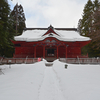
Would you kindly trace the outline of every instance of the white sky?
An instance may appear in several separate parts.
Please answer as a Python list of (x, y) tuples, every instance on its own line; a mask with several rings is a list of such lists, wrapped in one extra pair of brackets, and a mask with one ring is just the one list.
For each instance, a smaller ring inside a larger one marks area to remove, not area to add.
[(78, 20), (81, 18), (84, 7), (88, 0), (11, 0), (13, 1), (9, 0), (8, 1), (8, 2), (11, 6), (11, 9), (13, 9), (13, 8), (17, 2), (23, 6), (26, 19), (26, 25), (28, 28), (31, 27), (43, 27), (47, 28), (50, 24), (54, 26), (52, 27), (59, 28), (77, 28)]

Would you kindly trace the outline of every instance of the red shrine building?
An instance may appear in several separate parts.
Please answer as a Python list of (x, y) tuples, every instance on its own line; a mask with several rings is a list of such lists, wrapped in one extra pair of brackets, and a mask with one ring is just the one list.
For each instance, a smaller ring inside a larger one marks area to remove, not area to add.
[(15, 41), (11, 41), (14, 43), (15, 51), (14, 55), (12, 56), (15, 58), (27, 58), (25, 57), (32, 58), (40, 58), (38, 57), (45, 58), (56, 58), (54, 59), (61, 58), (75, 58), (80, 57), (82, 58), (81, 52), (81, 48), (87, 44), (91, 41), (90, 38), (81, 36), (79, 34), (75, 28), (55, 28), (50, 25), (48, 28), (26, 28), (22, 35), (18, 36), (15, 37)]

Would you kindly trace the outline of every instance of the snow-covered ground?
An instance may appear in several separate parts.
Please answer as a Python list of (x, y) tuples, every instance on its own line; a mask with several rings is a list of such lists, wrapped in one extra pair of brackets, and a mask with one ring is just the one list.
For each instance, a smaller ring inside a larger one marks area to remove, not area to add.
[(52, 67), (46, 67), (45, 64), (45, 60), (40, 62), (33, 64), (18, 64), (11, 65), (11, 68), (9, 68), (9, 65), (0, 65), (0, 67), (4, 69), (2, 70), (4, 73), (5, 74), (1, 74), (0, 77), (0, 100), (100, 100), (100, 65), (76, 65), (68, 64), (68, 68), (66, 70), (65, 67), (65, 63), (60, 62), (57, 60), (52, 63), (54, 63)]

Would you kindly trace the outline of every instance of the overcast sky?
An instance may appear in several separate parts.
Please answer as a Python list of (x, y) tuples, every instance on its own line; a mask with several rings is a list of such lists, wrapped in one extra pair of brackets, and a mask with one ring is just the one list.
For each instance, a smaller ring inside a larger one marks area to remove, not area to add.
[(23, 6), (26, 19), (26, 26), (29, 28), (34, 27), (32, 28), (39, 27), (43, 27), (47, 28), (50, 24), (54, 27), (57, 28), (77, 28), (78, 21), (82, 16), (82, 14), (84, 7), (88, 0), (11, 0), (13, 1), (9, 0), (8, 1), (9, 5), (10, 4), (12, 10), (13, 8), (17, 2)]

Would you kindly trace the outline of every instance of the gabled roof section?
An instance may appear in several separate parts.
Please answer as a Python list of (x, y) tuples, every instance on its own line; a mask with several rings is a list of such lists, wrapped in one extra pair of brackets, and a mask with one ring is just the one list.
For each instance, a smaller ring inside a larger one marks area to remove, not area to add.
[(48, 34), (53, 33), (59, 36), (61, 36), (59, 34), (54, 31), (54, 28), (51, 24), (48, 28), (47, 32), (42, 35), (43, 36)]
[(23, 41), (30, 42), (37, 41), (41, 41), (49, 37), (52, 37), (58, 39), (60, 41), (70, 42), (68, 41), (72, 42), (79, 41), (90, 41), (91, 39), (87, 37), (80, 36), (78, 32), (77, 33), (77, 29), (73, 28), (53, 28), (51, 25), (47, 28), (26, 28), (24, 32), (23, 30), (23, 34), (19, 36), (15, 36), (14, 39), (17, 41)]

